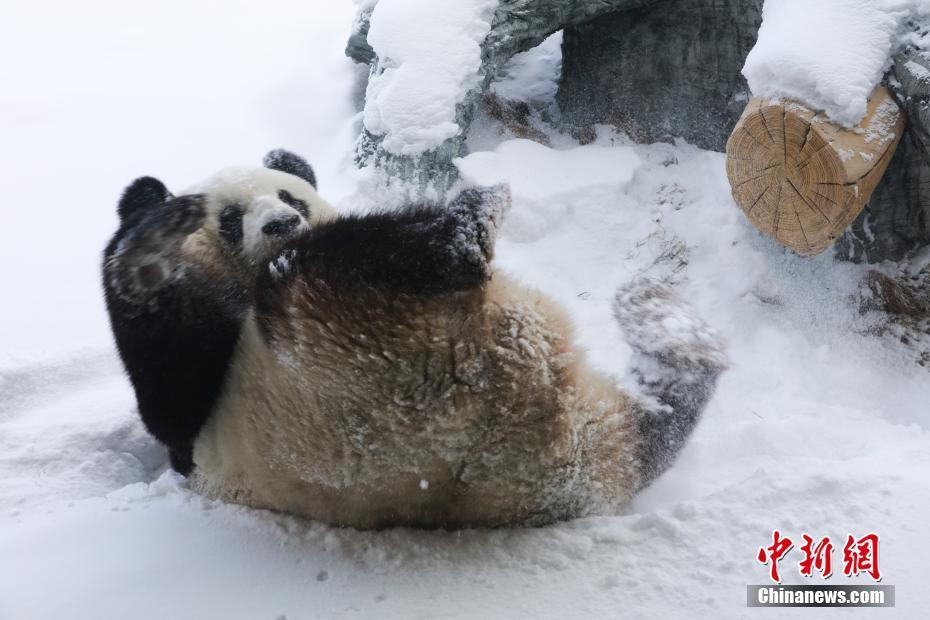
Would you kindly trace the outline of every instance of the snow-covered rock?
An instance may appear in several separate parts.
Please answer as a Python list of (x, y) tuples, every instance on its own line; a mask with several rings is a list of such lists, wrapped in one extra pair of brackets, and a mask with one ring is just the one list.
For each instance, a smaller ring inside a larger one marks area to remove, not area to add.
[(851, 128), (865, 116), (868, 97), (890, 67), (893, 54), (908, 33), (913, 19), (930, 15), (930, 5), (923, 0), (766, 0), (763, 11), (763, 20), (756, 45), (749, 54), (743, 71), (754, 95), (773, 98), (782, 96), (798, 100), (817, 110), (823, 111), (836, 122)]
[(583, 23), (607, 12), (635, 8), (650, 4), (652, 0), (382, 0), (362, 2), (345, 51), (356, 61), (372, 65), (363, 114), (363, 130), (357, 145), (357, 160), (363, 164), (375, 164), (391, 177), (400, 179), (415, 187), (443, 193), (456, 179), (457, 171), (450, 161), (463, 154), (464, 136), (474, 117), (483, 94), (511, 57), (534, 47), (565, 26)]
[(929, 18), (922, 37), (915, 37), (915, 45), (896, 55), (890, 78), (891, 87), (899, 102), (906, 109), (908, 122), (903, 138), (886, 173), (867, 206), (843, 237), (837, 242), (838, 256), (845, 259), (875, 263), (918, 257), (930, 247), (930, 40), (925, 33), (930, 31)]
[(370, 17), (367, 39), (377, 58), (367, 85), (364, 125), (368, 132), (379, 137), (381, 148), (392, 154), (414, 156), (435, 148), (462, 132), (456, 117), (456, 108), (481, 79), (481, 43), (490, 31), (490, 22), (499, 0), (379, 0)]

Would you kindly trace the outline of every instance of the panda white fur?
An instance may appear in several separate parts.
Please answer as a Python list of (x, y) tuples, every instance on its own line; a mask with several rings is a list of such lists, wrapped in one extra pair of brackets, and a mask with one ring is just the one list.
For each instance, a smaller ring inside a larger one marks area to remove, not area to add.
[(312, 517), (329, 523), (365, 528), (399, 525), (449, 527), (531, 524), (615, 511), (669, 465), (697, 421), (726, 362), (717, 339), (665, 286), (642, 280), (618, 293), (614, 311), (636, 353), (632, 373), (646, 397), (637, 400), (588, 366), (573, 345), (569, 319), (551, 300), (491, 269), (495, 233), (510, 196), (503, 187), (464, 190), (447, 205), (412, 205), (399, 211), (340, 217), (316, 192), (313, 171), (299, 156), (275, 150), (265, 158), (265, 168), (231, 168), (174, 198), (158, 180), (146, 176), (130, 185), (119, 204), (121, 225), (104, 253), (104, 286), (114, 334), (148, 430), (168, 447), (174, 468), (190, 477), (192, 486), (210, 497)]

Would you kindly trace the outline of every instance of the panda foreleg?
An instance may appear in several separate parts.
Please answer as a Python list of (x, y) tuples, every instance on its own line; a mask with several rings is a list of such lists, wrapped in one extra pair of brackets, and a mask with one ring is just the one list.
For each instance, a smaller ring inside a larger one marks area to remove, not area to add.
[[(298, 245), (299, 262), (304, 272), (322, 278), (338, 288), (368, 287), (391, 292), (428, 295), (470, 290), (482, 286), (490, 277), (497, 228), (510, 201), (509, 190), (500, 187), (467, 189), (444, 207), (417, 205), (398, 211), (344, 217), (315, 228)], [(272, 275), (278, 271), (272, 262)]]
[(182, 276), (186, 267), (180, 256), (180, 247), (186, 237), (201, 226), (206, 216), (203, 195), (190, 195), (174, 199), (135, 215), (135, 221), (123, 222), (122, 230), (107, 249), (104, 265), (105, 284), (109, 293), (132, 305), (144, 305), (166, 285)]
[(235, 347), (247, 302), (244, 292), (232, 283), (218, 281), (184, 259), (180, 248), (184, 240), (201, 226), (205, 217), (203, 197), (192, 194), (128, 214), (105, 252), (103, 276), (106, 300), (116, 344), (133, 386), (142, 420), (149, 431), (168, 448), (172, 465), (179, 473), (188, 474), (192, 467), (192, 446), (220, 394), (227, 369)]

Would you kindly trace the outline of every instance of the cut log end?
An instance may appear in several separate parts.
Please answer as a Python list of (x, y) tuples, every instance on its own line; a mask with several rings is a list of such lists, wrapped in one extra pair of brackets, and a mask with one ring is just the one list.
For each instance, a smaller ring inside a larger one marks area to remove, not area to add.
[(905, 119), (898, 106), (886, 88), (880, 85), (870, 97), (867, 114), (855, 128), (847, 129), (834, 124), (825, 116), (789, 100), (752, 99), (734, 129), (727, 144), (727, 171), (734, 199), (753, 224), (760, 230), (801, 255), (810, 256), (819, 254), (831, 245), (855, 219), (864, 207), (887, 167), (903, 133)]

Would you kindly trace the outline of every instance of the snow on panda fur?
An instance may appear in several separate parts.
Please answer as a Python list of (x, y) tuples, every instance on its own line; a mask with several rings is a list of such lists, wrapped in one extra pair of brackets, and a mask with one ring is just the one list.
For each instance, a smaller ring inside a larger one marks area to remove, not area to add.
[(557, 304), (491, 268), (495, 233), (510, 199), (503, 187), (465, 189), (447, 205), (411, 205), (400, 211), (339, 217), (316, 193), (312, 169), (295, 154), (275, 150), (265, 158), (266, 168), (228, 170), (175, 198), (154, 178), (139, 179), (127, 189), (119, 206), (122, 224), (105, 252), (104, 283), (114, 334), (148, 429), (171, 450), (172, 465), (207, 496), (360, 528), (391, 526), (456, 527), (531, 524), (615, 511), (669, 465), (697, 421), (726, 362), (717, 337), (665, 286), (642, 279), (618, 293), (615, 313), (637, 355), (632, 374), (647, 397), (637, 400), (589, 367), (573, 345), (570, 321)]

